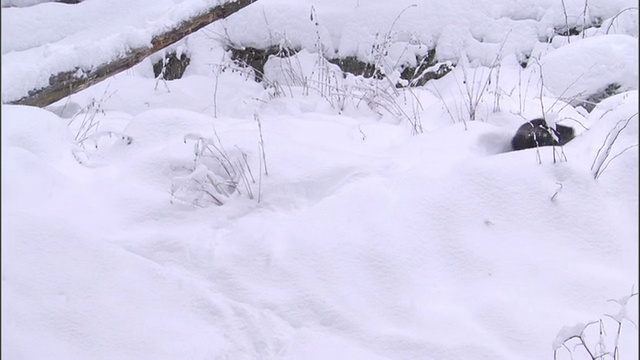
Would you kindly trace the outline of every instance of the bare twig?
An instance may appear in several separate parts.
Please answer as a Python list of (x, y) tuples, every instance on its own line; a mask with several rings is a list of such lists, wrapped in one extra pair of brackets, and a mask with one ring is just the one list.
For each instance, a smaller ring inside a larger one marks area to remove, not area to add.
[(626, 11), (633, 10), (638, 10), (638, 7), (629, 7), (631, 8), (626, 8), (622, 10), (613, 17), (612, 17), (610, 22), (608, 26), (607, 27), (606, 34), (608, 34), (614, 22), (617, 18), (619, 16)]
[[(598, 179), (598, 178), (602, 173), (604, 169), (603, 167), (606, 161), (609, 156), (613, 146), (622, 131), (627, 127), (631, 120), (639, 114), (637, 112), (625, 120), (621, 120), (617, 122), (613, 129), (609, 132), (595, 156), (594, 160), (592, 164), (591, 169), (593, 173), (594, 179)], [(626, 148), (626, 149), (614, 157), (614, 158), (619, 156), (630, 148)], [(609, 162), (613, 160), (613, 157)]]
[(565, 21), (567, 37), (567, 42), (570, 43), (570, 30), (568, 21), (568, 17), (566, 8), (564, 0), (561, 0)]
[(262, 128), (260, 119), (257, 113), (254, 113), (254, 118), (258, 125), (259, 135), (260, 139), (259, 143), (260, 145), (260, 149), (262, 157), (264, 168), (264, 172), (267, 177), (268, 175), (268, 171), (267, 167), (266, 154), (264, 148), (264, 142)]

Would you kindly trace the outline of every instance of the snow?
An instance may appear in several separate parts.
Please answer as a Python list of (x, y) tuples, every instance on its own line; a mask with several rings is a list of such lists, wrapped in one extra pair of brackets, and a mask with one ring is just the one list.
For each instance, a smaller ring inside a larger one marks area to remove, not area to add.
[(545, 85), (555, 94), (570, 98), (583, 94), (593, 94), (613, 83), (620, 85), (625, 90), (638, 88), (638, 43), (637, 38), (623, 35), (611, 35), (609, 36), (598, 36), (569, 44), (547, 54), (542, 62), (543, 70), (552, 74), (562, 74), (558, 76), (551, 76), (545, 79)]
[[(87, 1), (74, 5), (34, 1), (2, 9), (2, 356), (8, 359), (425, 359), (543, 359), (590, 359), (571, 337), (583, 335), (592, 351), (619, 347), (619, 358), (638, 358), (638, 217), (638, 26), (636, 2), (589, 0), (586, 21), (583, 1), (515, 1), (457, 1), (413, 5), (408, 1), (309, 1), (261, 0), (174, 45), (192, 57), (184, 77), (170, 82), (154, 79), (149, 58), (133, 68), (45, 108), (5, 104), (46, 80), (46, 74), (75, 65), (98, 63), (150, 38), (157, 31), (214, 2), (189, 0), (126, 2), (122, 0)], [(392, 82), (342, 74), (317, 53), (375, 60), (390, 78), (434, 46), (439, 60), (457, 65), (448, 75), (416, 88), (396, 88)], [(523, 122), (539, 117), (574, 128), (578, 137), (563, 146), (511, 152), (510, 139)], [(234, 65), (223, 45), (231, 43), (241, 46), (284, 45), (304, 49), (288, 59), (273, 57), (265, 64), (265, 82), (255, 83), (251, 70)], [(591, 112), (568, 104), (572, 98), (589, 95), (612, 83), (621, 84), (620, 93), (602, 100)], [(602, 25), (570, 38), (551, 35), (565, 24), (565, 9), (572, 25), (580, 26), (602, 18)], [(599, 339), (599, 319), (606, 330), (606, 339)], [(377, 54), (371, 50), (376, 44), (389, 51)], [(519, 62), (532, 56), (524, 69)]]
[[(13, 35), (2, 37), (2, 72), (3, 102), (17, 100), (27, 95), (29, 90), (41, 88), (49, 84), (49, 75), (81, 69), (88, 70), (114, 59), (133, 49), (150, 47), (152, 38), (168, 28), (176, 27), (183, 19), (202, 12), (219, 3), (219, 0), (186, 0), (177, 2), (168, 0), (131, 3), (127, 1), (115, 0), (103, 2), (88, 1), (72, 6), (60, 3), (42, 3), (35, 6), (36, 12), (31, 7), (21, 8), (2, 8), (3, 18), (2, 31)], [(35, 63), (29, 59), (39, 59)], [(21, 33), (25, 36), (16, 36)]]

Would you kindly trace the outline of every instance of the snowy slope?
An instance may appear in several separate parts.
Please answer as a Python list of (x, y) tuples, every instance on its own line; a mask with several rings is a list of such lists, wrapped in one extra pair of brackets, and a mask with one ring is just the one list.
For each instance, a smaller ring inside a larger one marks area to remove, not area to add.
[[(585, 34), (543, 43), (537, 38), (564, 21), (563, 9), (555, 2), (456, 2), (411, 7), (394, 26), (393, 40), (400, 44), (414, 34), (425, 44), (437, 44), (439, 54), (468, 54), (451, 73), (420, 88), (397, 89), (387, 82), (327, 75), (336, 68), (324, 67), (315, 49), (317, 28), (309, 19), (311, 5), (320, 22), (323, 44), (343, 55), (365, 51), (409, 3), (261, 0), (227, 20), (211, 26), (180, 43), (193, 59), (184, 78), (166, 82), (153, 79), (150, 61), (44, 109), (2, 105), (2, 357), (12, 359), (551, 359), (590, 359), (576, 339), (564, 341), (600, 318), (606, 334), (598, 348), (599, 323), (586, 327), (586, 343), (591, 351), (612, 355), (617, 340), (620, 359), (638, 357), (638, 308), (638, 285), (638, 83), (637, 10), (620, 11), (638, 4), (622, 1), (589, 1), (589, 11), (603, 18), (603, 25)], [(78, 57), (95, 38), (70, 21), (67, 30), (18, 32), (17, 28), (63, 5), (47, 3), (23, 8), (3, 8), (3, 97), (25, 84), (12, 58), (19, 55), (26, 66), (40, 66), (30, 52), (57, 46)], [(268, 83), (256, 83), (248, 71), (233, 64), (224, 50), (223, 24), (234, 43), (266, 46), (270, 40), (263, 26), (306, 49), (288, 61), (272, 58), (265, 67)], [(574, 127), (578, 136), (563, 147), (511, 151), (509, 141), (520, 124), (543, 114), (551, 121)], [(75, 8), (85, 21), (96, 16), (91, 7), (112, 6), (123, 22), (104, 32), (119, 37), (113, 29), (139, 29), (132, 7), (124, 17), (113, 0), (99, 4), (87, 1)], [(613, 82), (621, 84), (621, 93), (601, 101), (591, 112), (567, 104), (573, 96), (593, 92)], [(169, 16), (178, 2), (151, 2), (136, 4), (150, 16)], [(524, 49), (540, 59), (523, 69), (518, 54)], [(521, 38), (505, 41), (497, 67), (492, 63), (508, 29)], [(477, 98), (476, 121), (470, 121), (469, 106), (490, 78), (490, 86)], [(580, 14), (585, 3), (565, 1), (569, 14)], [(222, 154), (244, 175), (229, 176)], [(209, 178), (227, 185), (228, 196), (216, 191)], [(16, 70), (11, 82), (4, 82), (7, 69)], [(28, 43), (30, 49), (4, 48)], [(623, 324), (619, 340), (616, 318)]]

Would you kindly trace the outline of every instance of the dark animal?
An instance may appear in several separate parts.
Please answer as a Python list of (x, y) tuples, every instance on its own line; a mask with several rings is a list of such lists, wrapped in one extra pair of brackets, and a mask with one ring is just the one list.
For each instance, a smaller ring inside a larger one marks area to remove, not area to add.
[(511, 144), (514, 150), (521, 150), (530, 148), (534, 148), (542, 146), (563, 145), (575, 137), (573, 128), (557, 124), (555, 129), (549, 126), (544, 118), (539, 118), (524, 123), (517, 131), (515, 135), (512, 139)]

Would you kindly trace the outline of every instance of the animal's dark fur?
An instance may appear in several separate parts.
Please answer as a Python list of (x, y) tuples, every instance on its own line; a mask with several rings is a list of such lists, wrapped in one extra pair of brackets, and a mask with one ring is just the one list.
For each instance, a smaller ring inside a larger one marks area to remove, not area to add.
[(542, 146), (563, 145), (575, 137), (573, 128), (557, 124), (555, 129), (549, 126), (545, 120), (546, 119), (539, 118), (527, 122), (520, 127), (511, 141), (512, 146), (514, 150), (520, 150)]

